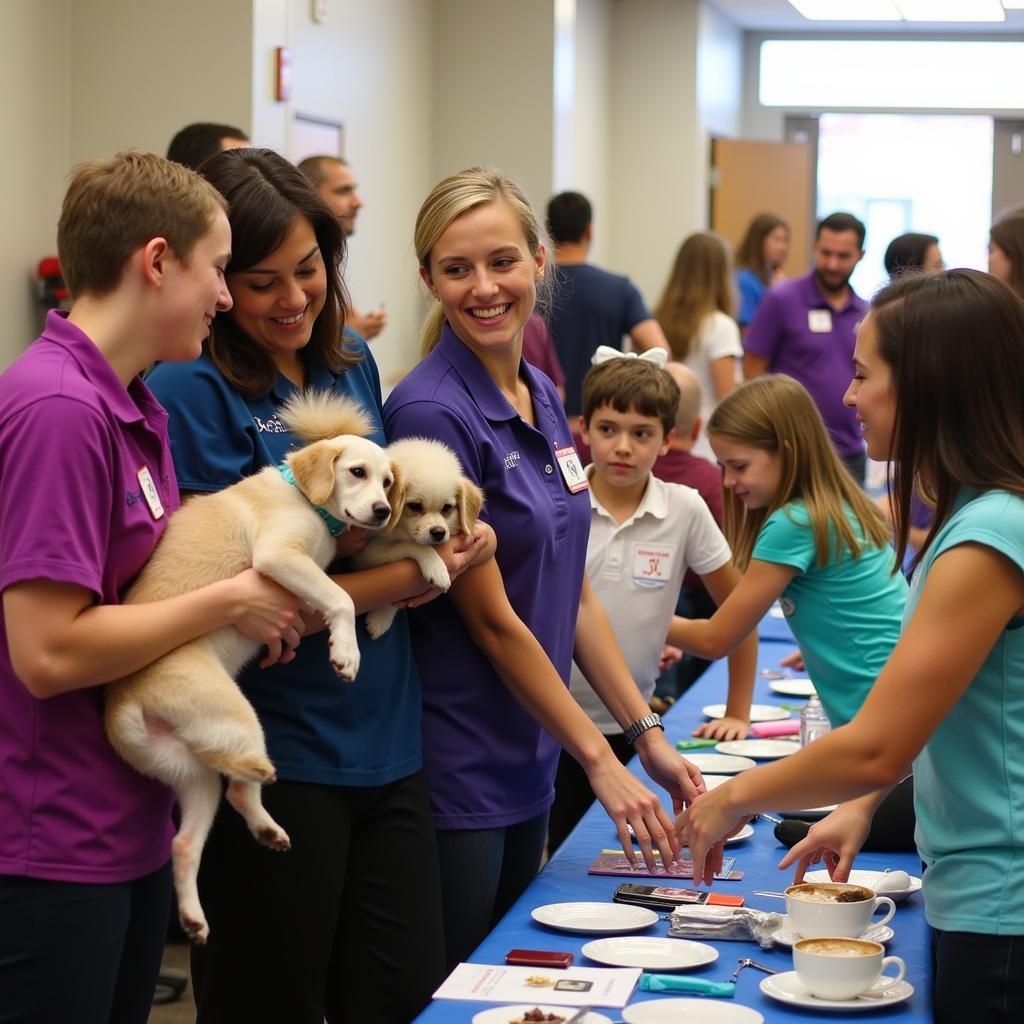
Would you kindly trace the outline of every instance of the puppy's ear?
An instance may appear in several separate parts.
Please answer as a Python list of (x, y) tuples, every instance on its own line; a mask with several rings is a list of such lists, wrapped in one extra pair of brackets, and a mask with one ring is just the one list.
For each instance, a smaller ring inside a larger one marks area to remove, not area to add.
[(391, 460), (391, 469), (393, 481), (387, 493), (389, 503), (392, 509), (388, 524), (383, 533), (390, 533), (397, 527), (404, 511), (408, 490), (406, 479), (399, 461)]
[(312, 504), (322, 507), (327, 501), (335, 489), (335, 462), (342, 452), (344, 445), (336, 439), (318, 441), (301, 449), (289, 457), (287, 461), (294, 475), (299, 488)]
[(457, 505), (459, 513), (460, 531), (468, 535), (472, 532), (484, 502), (484, 496), (482, 490), (464, 476), (459, 482), (457, 497)]

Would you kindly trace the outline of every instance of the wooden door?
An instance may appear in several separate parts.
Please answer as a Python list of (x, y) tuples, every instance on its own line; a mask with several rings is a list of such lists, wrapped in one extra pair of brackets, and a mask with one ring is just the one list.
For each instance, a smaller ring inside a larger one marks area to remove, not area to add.
[(766, 142), (720, 139), (712, 139), (711, 227), (737, 247), (742, 239), (749, 221), (760, 212), (773, 212), (787, 220), (791, 229), (791, 243), (789, 255), (783, 270), (788, 278), (807, 272), (815, 226), (813, 222), (815, 169), (811, 145), (798, 142)]

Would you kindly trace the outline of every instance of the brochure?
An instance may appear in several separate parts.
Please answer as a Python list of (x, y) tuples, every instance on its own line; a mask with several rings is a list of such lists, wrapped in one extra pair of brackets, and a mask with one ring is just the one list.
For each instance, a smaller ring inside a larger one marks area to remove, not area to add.
[(642, 972), (631, 968), (595, 968), (573, 967), (555, 970), (531, 967), (460, 963), (434, 994), (434, 998), (522, 1004), (581, 1006), (624, 1007), (632, 996)]

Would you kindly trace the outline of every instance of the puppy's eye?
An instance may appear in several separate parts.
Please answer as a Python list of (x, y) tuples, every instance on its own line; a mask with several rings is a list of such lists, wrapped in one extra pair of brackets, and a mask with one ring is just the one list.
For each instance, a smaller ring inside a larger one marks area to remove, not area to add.
[(423, 510), (423, 506), (422, 502), (416, 501), (406, 503), (406, 508), (416, 514), (422, 514)]
[(454, 509), (454, 505), (450, 503), (445, 503), (441, 508), (441, 512), (444, 516), (448, 514)]
[(365, 478), (367, 474), (365, 468), (359, 466), (355, 466), (350, 468), (350, 473), (355, 477), (361, 479)]
[(394, 480), (390, 477), (385, 477), (383, 481), (383, 485), (385, 489), (389, 489), (393, 484)]

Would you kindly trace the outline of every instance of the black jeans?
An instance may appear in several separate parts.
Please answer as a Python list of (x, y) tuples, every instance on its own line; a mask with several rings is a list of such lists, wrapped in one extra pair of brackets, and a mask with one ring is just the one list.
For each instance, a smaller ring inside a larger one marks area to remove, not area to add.
[(10, 876), (0, 876), (0, 1023), (11, 1024), (145, 1024), (148, 1018), (163, 950), (172, 893), (170, 865), (132, 882), (105, 884), (62, 882)]
[(1024, 1019), (1024, 936), (1007, 936), (932, 930), (933, 1012), (936, 1024), (960, 1024), (971, 1021), (987, 1024), (1017, 1024)]
[(259, 846), (231, 806), (222, 805), (203, 856), (198, 889), (211, 927), (208, 945), (192, 949), (192, 973), (200, 1024), (317, 1024), (364, 1020), (385, 1024), (407, 1024), (424, 1007), (445, 975), (437, 850), (425, 780), (421, 772), (385, 786), (347, 787), (280, 781), (262, 791), (269, 812), (289, 834), (293, 848), (281, 854)]

